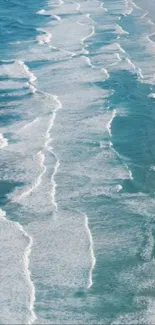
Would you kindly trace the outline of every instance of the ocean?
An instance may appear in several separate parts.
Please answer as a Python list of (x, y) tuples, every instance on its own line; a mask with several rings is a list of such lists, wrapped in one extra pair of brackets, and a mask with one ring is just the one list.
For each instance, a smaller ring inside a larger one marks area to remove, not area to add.
[(81, 0), (77, 2), (69, 0), (24, 0), (2, 0), (0, 16), (0, 194), (0, 262), (1, 266), (0, 297), (0, 324), (112, 324), (155, 324), (155, 319), (155, 120), (155, 4), (152, 0), (148, 3), (144, 0)]

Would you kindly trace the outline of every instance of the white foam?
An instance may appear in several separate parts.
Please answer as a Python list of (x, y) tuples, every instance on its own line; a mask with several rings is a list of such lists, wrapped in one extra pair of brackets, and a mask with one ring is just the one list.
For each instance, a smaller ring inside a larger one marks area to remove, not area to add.
[(100, 3), (100, 8), (107, 12), (108, 10), (108, 9), (104, 7), (104, 3), (102, 3), (104, 2)]
[(24, 255), (24, 259), (23, 257), (25, 268), (25, 274), (31, 290), (30, 302), (29, 309), (31, 314), (31, 318), (29, 320), (28, 324), (33, 324), (37, 318), (35, 312), (34, 312), (35, 294), (35, 287), (31, 279), (31, 273), (29, 269), (30, 257), (31, 252), (33, 243), (33, 241), (32, 237), (28, 235), (28, 234), (24, 229), (22, 225), (17, 222), (16, 221), (16, 225), (19, 229), (24, 235), (28, 240), (29, 242), (25, 250)]
[(33, 239), (32, 238), (24, 229), (22, 225), (18, 222), (14, 222), (7, 220), (6, 213), (7, 212), (3, 211), (0, 207), (0, 218), (2, 218), (13, 224), (23, 233), (24, 237), (28, 239), (28, 244), (24, 252), (23, 260), (25, 276), (31, 292), (30, 296), (29, 309), (31, 315), (29, 320), (28, 323), (28, 324), (32, 324), (36, 320), (36, 316), (34, 311), (35, 293), (35, 288), (32, 280), (31, 279), (31, 273), (29, 269), (29, 260), (32, 248), (33, 243)]
[(105, 75), (106, 75), (106, 79), (108, 79), (110, 76), (107, 69), (105, 68), (100, 69), (103, 71), (104, 71)]
[(133, 11), (133, 8), (129, 8), (128, 10), (129, 10), (126, 14), (126, 15), (130, 15)]
[(126, 51), (121, 47), (119, 43), (116, 43), (116, 45), (118, 48), (122, 53), (126, 53)]
[(91, 18), (89, 13), (88, 12), (85, 16), (93, 23), (95, 23), (95, 21)]
[(155, 166), (153, 164), (150, 168), (150, 170), (151, 170), (155, 171)]
[[(89, 38), (93, 36), (95, 32), (95, 27), (93, 26), (91, 26), (91, 30), (90, 34), (89, 34), (81, 39), (81, 43), (84, 44), (85, 41)], [(82, 23), (77, 22), (80, 24)]]
[(0, 149), (4, 148), (4, 147), (8, 146), (8, 140), (3, 136), (4, 135), (0, 133)]
[(106, 125), (106, 130), (107, 128), (110, 137), (112, 137), (111, 128), (111, 126), (112, 122), (116, 115), (116, 109), (114, 109), (112, 113), (111, 119), (110, 119)]
[(27, 190), (23, 192), (20, 196), (19, 200), (20, 200), (28, 196), (41, 184), (42, 178), (46, 171), (46, 166), (44, 165), (45, 157), (42, 151), (39, 151), (38, 154), (39, 164), (41, 168), (42, 172), (39, 175), (37, 179), (33, 185)]
[(143, 76), (141, 68), (138, 68), (138, 74), (140, 78), (140, 79), (144, 79), (144, 76)]
[(36, 77), (29, 69), (28, 66), (24, 63), (25, 62), (20, 60), (16, 62), (22, 67), (24, 71), (27, 75), (29, 79), (30, 83), (34, 83), (32, 82), (36, 81), (37, 78)]
[(37, 88), (33, 85), (31, 83), (27, 82), (26, 85), (29, 89), (32, 94), (33, 92), (33, 94), (37, 92)]
[(126, 58), (126, 60), (135, 70), (136, 68), (136, 67), (129, 58)]
[(60, 165), (59, 159), (57, 157), (54, 151), (52, 146), (50, 144), (52, 140), (51, 137), (50, 133), (52, 128), (53, 127), (56, 116), (58, 110), (62, 108), (62, 105), (58, 97), (59, 96), (54, 95), (46, 94), (47, 96), (51, 96), (54, 100), (56, 104), (56, 106), (53, 112), (53, 114), (47, 130), (46, 132), (46, 136), (45, 147), (47, 150), (53, 154), (56, 160), (53, 173), (51, 177), (52, 188), (51, 193), (52, 201), (53, 207), (54, 205), (55, 212), (58, 211), (58, 206), (55, 198), (56, 192), (56, 186), (57, 186), (54, 178)]
[(76, 10), (79, 11), (81, 7), (80, 3), (76, 3)]
[(150, 98), (154, 98), (155, 100), (155, 93), (151, 93), (147, 96)]
[(120, 57), (119, 53), (116, 53), (116, 58), (117, 56), (118, 61), (121, 61), (121, 57)]
[(53, 15), (53, 16), (56, 20), (61, 21), (61, 17), (57, 15)]
[(136, 5), (134, 1), (130, 0), (130, 2), (134, 8), (141, 10), (142, 10), (140, 7)]
[(126, 163), (123, 164), (126, 166), (126, 167), (129, 173), (129, 179), (133, 180), (133, 176), (131, 171)]
[(37, 15), (38, 14), (44, 15), (46, 11), (44, 9), (40, 9), (42, 10), (37, 11)]
[(38, 29), (38, 30), (43, 32), (43, 34), (37, 36), (36, 38), (37, 42), (41, 45), (50, 43), (50, 42), (52, 38), (52, 34), (50, 33), (48, 33), (43, 30)]
[(82, 57), (86, 60), (87, 64), (93, 68), (94, 68), (96, 67), (92, 64), (90, 59), (88, 58), (90, 57), (84, 56)]
[(147, 11), (139, 18), (143, 19), (148, 15), (148, 11)]
[(91, 262), (91, 266), (89, 274), (88, 285), (87, 287), (88, 289), (93, 285), (92, 274), (94, 268), (96, 263), (96, 261), (94, 253), (94, 248), (93, 239), (89, 226), (88, 218), (86, 214), (83, 213), (83, 214), (85, 218), (85, 227), (89, 237), (90, 244), (90, 248)]
[(32, 126), (39, 121), (39, 118), (38, 117), (36, 118), (32, 121), (24, 126), (20, 131), (21, 132), (26, 129)]
[(2, 218), (6, 219), (6, 212), (0, 208), (0, 218)]
[(122, 185), (118, 184), (116, 187), (116, 192), (120, 192), (122, 189), (123, 188)]
[(129, 34), (127, 31), (123, 30), (123, 28), (119, 25), (117, 23), (116, 28), (116, 33), (121, 34)]

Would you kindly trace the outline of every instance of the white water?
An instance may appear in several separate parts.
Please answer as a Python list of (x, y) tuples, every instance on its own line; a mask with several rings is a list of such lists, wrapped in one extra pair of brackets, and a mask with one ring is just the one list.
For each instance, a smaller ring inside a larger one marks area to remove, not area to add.
[(8, 140), (2, 135), (4, 134), (0, 134), (0, 149), (2, 149), (7, 146), (8, 146)]

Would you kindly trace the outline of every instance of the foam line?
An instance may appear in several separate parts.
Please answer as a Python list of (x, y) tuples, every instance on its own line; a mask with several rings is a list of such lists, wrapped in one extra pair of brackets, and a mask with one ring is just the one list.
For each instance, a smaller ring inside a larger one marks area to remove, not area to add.
[(29, 269), (30, 255), (32, 250), (33, 240), (31, 236), (25, 231), (23, 227), (19, 222), (15, 222), (9, 221), (6, 217), (6, 212), (1, 209), (0, 210), (0, 218), (2, 218), (14, 224), (23, 234), (28, 240), (28, 244), (26, 248), (25, 249), (23, 259), (25, 270), (25, 276), (29, 285), (31, 291), (30, 300), (29, 309), (31, 316), (28, 322), (28, 324), (33, 324), (37, 318), (34, 311), (35, 295), (35, 287), (33, 282), (31, 278), (31, 273)]
[(90, 57), (84, 56), (83, 57), (87, 63), (87, 64), (93, 68), (94, 68), (96, 67), (92, 64), (90, 59), (88, 58)]
[(115, 43), (118, 48), (122, 53), (126, 53), (124, 49), (121, 47), (119, 43)]
[(85, 15), (92, 23), (95, 23), (95, 21), (91, 18), (89, 13)]
[(139, 18), (143, 19), (147, 16), (149, 12), (147, 11)]
[(120, 56), (119, 53), (116, 53), (116, 58), (117, 56), (118, 61), (122, 61)]
[(130, 0), (130, 2), (134, 8), (141, 10), (142, 10), (140, 7), (136, 5), (134, 1)]
[(150, 93), (148, 96), (148, 98), (152, 98), (155, 99), (155, 93)]
[(105, 75), (106, 75), (106, 78), (107, 80), (110, 76), (106, 68), (103, 68), (100, 70), (104, 71)]
[(118, 23), (116, 26), (116, 33), (121, 34), (129, 34), (127, 31), (123, 30), (123, 29)]
[(43, 9), (40, 10), (35, 13), (42, 15), (44, 15), (46, 11)]
[(53, 16), (56, 20), (61, 21), (61, 17), (57, 15), (53, 15)]
[(104, 8), (104, 2), (100, 2), (99, 0), (100, 6), (100, 8), (107, 12), (109, 10), (106, 8)]
[(111, 151), (112, 149), (114, 153), (115, 151), (115, 153), (121, 160), (126, 169), (127, 169), (130, 181), (131, 180), (133, 180), (133, 176), (131, 171), (128, 166), (122, 159), (122, 158), (119, 154), (113, 147), (113, 143), (110, 141), (109, 140), (109, 145), (111, 149)]
[(58, 169), (60, 165), (59, 159), (57, 157), (54, 151), (52, 146), (50, 144), (52, 140), (50, 134), (52, 127), (53, 127), (56, 116), (57, 111), (62, 108), (62, 105), (58, 97), (59, 96), (47, 94), (45, 95), (49, 96), (53, 98), (56, 104), (56, 108), (54, 109), (52, 117), (47, 130), (46, 133), (46, 138), (45, 147), (48, 151), (52, 153), (56, 159), (56, 163), (54, 167), (54, 171), (51, 177), (52, 188), (51, 193), (52, 201), (53, 207), (54, 205), (55, 212), (58, 211), (58, 206), (55, 198), (56, 192), (56, 183), (54, 179)]
[(52, 201), (52, 205), (54, 206), (55, 210), (56, 213), (58, 210), (58, 205), (55, 199), (56, 193), (56, 189), (57, 185), (54, 179), (56, 174), (57, 174), (57, 171), (60, 165), (60, 163), (58, 159), (54, 153), (56, 159), (56, 163), (54, 167), (54, 171), (51, 177), (52, 189), (51, 193)]
[(21, 199), (30, 195), (41, 183), (42, 178), (46, 171), (46, 166), (44, 165), (45, 157), (42, 151), (39, 151), (37, 155), (38, 155), (39, 162), (40, 168), (41, 166), (42, 171), (39, 175), (36, 181), (33, 186), (26, 191), (24, 192), (20, 195), (20, 199)]
[(127, 169), (129, 174), (129, 178), (132, 180), (133, 180), (133, 176), (131, 171), (126, 163), (123, 164), (125, 165)]
[(30, 127), (34, 124), (39, 121), (39, 118), (38, 117), (34, 119), (34, 120), (27, 124), (23, 127), (22, 128), (19, 132), (21, 132), (21, 131), (26, 129)]
[(113, 119), (115, 118), (116, 114), (116, 109), (114, 109), (112, 113), (111, 119), (110, 119), (106, 125), (106, 130), (107, 128), (110, 137), (112, 137), (111, 127)]
[(3, 136), (4, 135), (0, 133), (0, 149), (4, 148), (4, 147), (8, 146), (8, 140)]
[(37, 35), (36, 39), (39, 44), (41, 45), (50, 43), (50, 42), (52, 38), (52, 34), (51, 33), (47, 33), (47, 32), (41, 29), (36, 29), (39, 31), (43, 32), (43, 34), (39, 35)]
[(56, 191), (56, 184), (54, 178), (56, 174), (59, 167), (60, 163), (55, 154), (53, 148), (50, 144), (52, 140), (51, 137), (50, 133), (55, 121), (57, 111), (62, 108), (62, 105), (58, 97), (58, 96), (43, 92), (39, 92), (43, 95), (55, 101), (56, 105), (55, 109), (53, 110), (52, 117), (49, 123), (45, 136), (45, 142), (44, 146), (42, 150), (38, 152), (39, 164), (41, 168), (42, 172), (39, 175), (37, 179), (33, 185), (27, 190), (21, 194), (19, 200), (28, 196), (41, 184), (42, 178), (44, 174), (45, 174), (47, 169), (45, 163), (45, 156), (43, 152), (45, 150), (47, 150), (53, 154), (56, 159), (56, 163), (54, 167), (54, 171), (51, 177), (52, 188), (51, 195), (52, 199), (52, 203), (54, 207), (54, 210), (57, 211), (58, 209), (58, 207), (55, 199)]
[(17, 61), (19, 65), (23, 68), (24, 71), (27, 75), (29, 79), (30, 83), (34, 83), (32, 82), (36, 81), (37, 78), (36, 77), (29, 69), (28, 66), (24, 63), (25, 62), (20, 60), (18, 61)]
[(142, 71), (139, 67), (138, 70), (138, 74), (140, 78), (140, 79), (144, 79), (144, 77), (142, 73)]
[(126, 60), (135, 70), (136, 68), (136, 67), (129, 58), (126, 58)]
[(123, 188), (122, 185), (118, 184), (116, 187), (116, 192), (120, 192), (122, 189)]
[(33, 94), (38, 90), (34, 87), (34, 84), (33, 86), (34, 80), (35, 82), (37, 78), (36, 77), (29, 69), (28, 66), (24, 63), (25, 62), (20, 60), (16, 62), (23, 68), (24, 74), (25, 72), (28, 77), (29, 81), (27, 84), (28, 87)]
[[(81, 43), (84, 44), (85, 41), (89, 38), (94, 35), (95, 31), (95, 27), (93, 26), (91, 26), (91, 31), (92, 29), (91, 33), (81, 39)], [(80, 24), (82, 23), (77, 22)], [(86, 24), (86, 26), (87, 26), (87, 25)]]
[(90, 248), (91, 261), (91, 265), (89, 273), (88, 285), (87, 286), (88, 289), (93, 285), (92, 274), (94, 268), (96, 263), (96, 260), (94, 252), (94, 248), (93, 239), (89, 226), (88, 218), (86, 214), (84, 212), (83, 214), (85, 218), (85, 226), (89, 239), (90, 245), (89, 250)]
[(76, 5), (76, 10), (79, 11), (80, 11), (81, 6), (80, 3), (75, 3)]

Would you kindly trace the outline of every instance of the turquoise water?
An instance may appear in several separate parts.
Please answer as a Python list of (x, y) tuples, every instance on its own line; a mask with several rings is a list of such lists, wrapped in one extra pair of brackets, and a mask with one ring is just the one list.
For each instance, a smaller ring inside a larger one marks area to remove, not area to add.
[(0, 25), (0, 158), (0, 246), (1, 273), (0, 290), (0, 323), (7, 324), (154, 324), (155, 314), (155, 225), (154, 221), (155, 161), (155, 125), (154, 112), (155, 90), (155, 45), (154, 41), (155, 25), (154, 21), (155, 13), (154, 4), (143, 1), (132, 2), (123, 0), (88, 1), (25, 1), (2, 1)]

